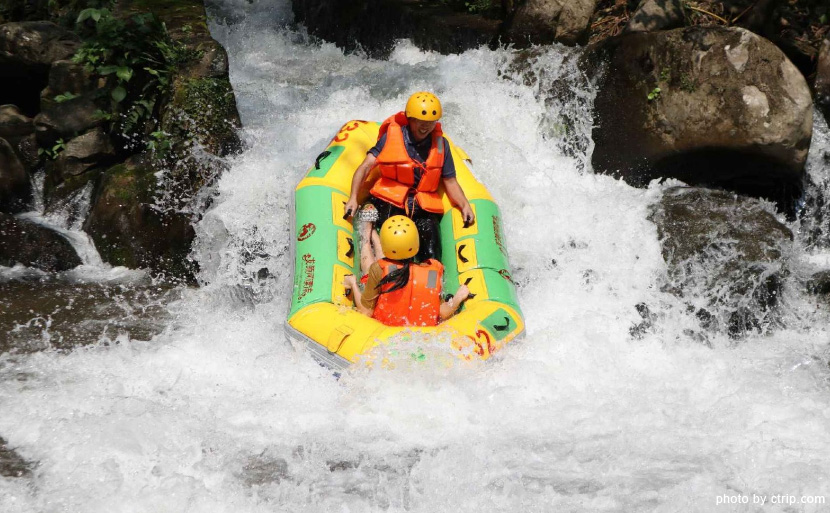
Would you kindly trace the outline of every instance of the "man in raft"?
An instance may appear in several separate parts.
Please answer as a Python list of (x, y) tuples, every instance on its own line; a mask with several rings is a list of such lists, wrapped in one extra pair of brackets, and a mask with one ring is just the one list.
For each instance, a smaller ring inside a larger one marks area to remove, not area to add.
[(344, 280), (345, 287), (353, 292), (356, 310), (389, 326), (434, 326), (452, 316), (469, 296), (467, 285), (460, 286), (454, 297), (442, 303), (441, 296), (444, 267), (438, 260), (429, 259), (419, 264), (412, 261), (419, 250), (420, 240), (418, 230), (411, 219), (399, 215), (391, 217), (384, 222), (380, 231), (380, 244), (385, 256), (371, 265), (365, 290), (361, 294), (354, 275), (347, 275)]
[(460, 210), (466, 226), (473, 224), (475, 220), (471, 206), (457, 180), (453, 159), (439, 121), (442, 115), (442, 108), (437, 96), (428, 92), (416, 92), (408, 100), (405, 110), (390, 117), (382, 123), (376, 145), (368, 151), (367, 156), (357, 169), (352, 180), (350, 197), (344, 209), (348, 217), (358, 210), (358, 193), (370, 170), (377, 166), (382, 174), (370, 191), (370, 197), (365, 208), (377, 210), (377, 223), (381, 224), (393, 215), (404, 215), (413, 220), (420, 233), (420, 250), (417, 256), (421, 262), (431, 258), (440, 259), (441, 251), (438, 225), (444, 212), (441, 197), (437, 189), (442, 182), (446, 193), (453, 205)]

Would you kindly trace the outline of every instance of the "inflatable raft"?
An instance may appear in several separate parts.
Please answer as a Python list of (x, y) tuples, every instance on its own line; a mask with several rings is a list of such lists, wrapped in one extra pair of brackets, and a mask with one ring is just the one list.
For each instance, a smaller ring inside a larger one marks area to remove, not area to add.
[[(342, 283), (347, 274), (360, 275), (359, 243), (352, 222), (344, 219), (344, 210), (350, 191), (353, 174), (377, 139), (380, 123), (354, 120), (346, 123), (319, 156), (295, 189), (294, 230), (292, 237), (295, 260), (291, 309), (285, 326), (289, 337), (306, 344), (318, 361), (333, 369), (344, 368), (375, 347), (405, 332), (435, 335), (448, 342), (448, 349), (461, 357), (486, 359), (524, 331), (524, 323), (510, 271), (500, 212), (489, 192), (475, 177), (469, 168), (470, 158), (447, 137), (456, 167), (458, 180), (474, 210), (477, 222), (465, 228), (459, 210), (453, 208), (442, 190), (445, 213), (440, 224), (444, 278), (444, 293), (454, 294), (461, 284), (466, 284), (474, 296), (467, 300), (455, 316), (436, 327), (391, 327), (357, 312)], [(369, 176), (362, 192), (361, 202), (377, 175)]]

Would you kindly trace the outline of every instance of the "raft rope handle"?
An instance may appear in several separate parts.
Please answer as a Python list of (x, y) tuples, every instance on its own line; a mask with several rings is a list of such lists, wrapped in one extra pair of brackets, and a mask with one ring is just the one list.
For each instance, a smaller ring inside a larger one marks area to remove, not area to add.
[[(469, 284), (473, 279), (473, 277), (468, 277), (465, 281), (464, 285), (469, 285)], [(476, 294), (470, 293), (469, 292), (467, 299), (471, 299), (475, 298)]]
[(457, 253), (459, 260), (463, 263), (468, 263), (469, 261), (470, 260), (462, 255), (462, 251), (466, 248), (466, 244), (463, 244), (459, 246)]
[(326, 158), (331, 155), (331, 151), (326, 150), (319, 154), (315, 162), (315, 169), (319, 170), (321, 167), (320, 165), (322, 160)]

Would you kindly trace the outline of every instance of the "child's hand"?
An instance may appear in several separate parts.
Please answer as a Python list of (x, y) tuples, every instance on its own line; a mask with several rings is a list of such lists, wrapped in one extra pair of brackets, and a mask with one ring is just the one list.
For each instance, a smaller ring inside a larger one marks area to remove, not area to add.
[(353, 290), (357, 287), (356, 282), (355, 276), (350, 274), (351, 275), (346, 275), (343, 282), (344, 286), (347, 290), (349, 289)]
[(459, 304), (460, 304), (468, 298), (470, 294), (469, 288), (465, 285), (461, 285), (457, 291), (454, 296), (454, 300)]

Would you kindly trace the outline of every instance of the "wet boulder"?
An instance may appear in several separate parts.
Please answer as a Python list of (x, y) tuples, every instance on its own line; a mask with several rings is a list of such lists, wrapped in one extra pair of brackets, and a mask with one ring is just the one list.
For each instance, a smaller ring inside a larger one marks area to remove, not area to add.
[(62, 61), (55, 64), (49, 74), (49, 83), (40, 96), (41, 112), (33, 119), (39, 144), (49, 146), (59, 139), (68, 139), (93, 128), (103, 125), (102, 112), (107, 112), (110, 107), (110, 93), (104, 81), (91, 76), (82, 66), (66, 61)]
[(529, 44), (547, 44), (555, 42), (572, 45), (587, 42), (589, 24), (597, 5), (597, 0), (528, 0), (518, 7), (504, 29), (503, 41), (525, 47)]
[(814, 273), (807, 281), (806, 288), (808, 293), (826, 297), (824, 298), (830, 297), (830, 271), (826, 270)]
[(816, 104), (822, 112), (828, 123), (830, 123), (830, 39), (825, 39), (822, 43), (818, 59), (816, 71), (816, 76), (814, 84)]
[(28, 68), (39, 68), (46, 71), (53, 62), (68, 58), (76, 52), (80, 45), (80, 41), (77, 35), (51, 22), (45, 21), (31, 21), (27, 22), (8, 23), (0, 26), (0, 62), (10, 62)]
[(626, 32), (648, 32), (660, 30), (667, 30), (677, 28), (683, 26), (685, 21), (685, 16), (681, 0), (643, 0), (640, 4), (635, 12), (631, 17), (625, 29)]
[(58, 156), (54, 163), (53, 169), (59, 176), (61, 180), (81, 174), (93, 167), (111, 163), (116, 155), (115, 149), (108, 135), (101, 128), (97, 128), (72, 139), (66, 144), (65, 148)]
[(135, 268), (149, 268), (159, 272), (186, 278), (192, 277), (192, 262), (188, 260), (190, 245), (195, 235), (189, 216), (179, 213), (161, 210), (156, 204), (155, 197), (158, 184), (155, 170), (150, 159), (140, 156), (135, 156), (109, 169), (101, 176), (84, 229), (92, 238), (104, 261), (114, 265), (119, 265)]
[(774, 200), (784, 210), (791, 211), (802, 190), (803, 173), (812, 133), (812, 98), (805, 79), (781, 51), (768, 41), (742, 28), (690, 27), (670, 31), (626, 34), (608, 39), (589, 49), (581, 62), (587, 72), (597, 76), (596, 70), (604, 64), (594, 105), (593, 139), (596, 145), (591, 161), (595, 170), (617, 176), (636, 186), (643, 186), (656, 177), (675, 177), (689, 184), (721, 187), (746, 195)]
[(9, 142), (0, 137), (0, 212), (17, 213), (25, 210), (31, 198), (31, 188), (28, 173)]
[(11, 478), (31, 477), (33, 468), (35, 464), (26, 460), (17, 453), (13, 448), (9, 447), (5, 439), (0, 436), (0, 476)]
[(23, 219), (16, 218), (8, 214), (0, 213), (0, 265), (11, 267), (19, 263), (29, 267), (37, 268), (49, 272), (65, 271), (80, 265), (81, 261), (71, 244), (60, 234), (50, 229)]
[(53, 63), (49, 71), (47, 85), (40, 94), (40, 112), (34, 119), (38, 140), (42, 146), (51, 146), (59, 139), (67, 139), (103, 124), (103, 120), (100, 114), (110, 109), (110, 91), (104, 78), (96, 76), (83, 65), (67, 60), (61, 60)]
[(8, 104), (6, 105), (0, 105), (0, 137), (8, 139), (24, 137), (34, 133), (34, 127), (33, 120), (21, 113), (20, 109), (14, 105)]
[(668, 265), (669, 280), (666, 289), (685, 300), (706, 328), (723, 330), (733, 336), (740, 336), (747, 331), (776, 322), (775, 312), (793, 240), (793, 233), (770, 212), (769, 206), (758, 200), (737, 195), (727, 191), (688, 187), (674, 187), (666, 190), (660, 202), (654, 205), (649, 219), (656, 224), (661, 242), (663, 258)]

